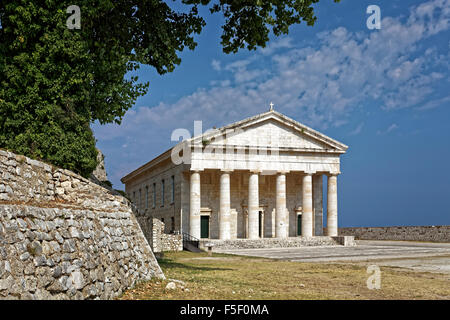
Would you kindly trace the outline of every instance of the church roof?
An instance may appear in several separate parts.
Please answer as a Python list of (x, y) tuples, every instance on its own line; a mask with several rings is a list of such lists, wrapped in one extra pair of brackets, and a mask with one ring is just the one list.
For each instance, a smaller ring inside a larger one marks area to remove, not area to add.
[(281, 123), (313, 139), (320, 141), (336, 151), (343, 153), (348, 149), (348, 146), (311, 128), (276, 111), (272, 109), (270, 111), (256, 115), (222, 127), (218, 129), (213, 130), (213, 132), (200, 134), (189, 139), (187, 141), (200, 142), (205, 138), (210, 139), (223, 134), (227, 131), (237, 129), (243, 129), (247, 127), (252, 126), (258, 123), (272, 119)]

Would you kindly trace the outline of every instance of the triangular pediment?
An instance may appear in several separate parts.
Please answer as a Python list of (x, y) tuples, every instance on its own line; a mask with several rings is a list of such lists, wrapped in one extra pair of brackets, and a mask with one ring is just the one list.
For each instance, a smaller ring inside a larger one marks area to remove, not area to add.
[(240, 121), (193, 138), (192, 143), (201, 143), (204, 145), (231, 145), (239, 147), (254, 147), (277, 148), (295, 150), (306, 150), (317, 151), (338, 152), (343, 153), (349, 147), (317, 131), (289, 118), (275, 111), (270, 111), (259, 115)]

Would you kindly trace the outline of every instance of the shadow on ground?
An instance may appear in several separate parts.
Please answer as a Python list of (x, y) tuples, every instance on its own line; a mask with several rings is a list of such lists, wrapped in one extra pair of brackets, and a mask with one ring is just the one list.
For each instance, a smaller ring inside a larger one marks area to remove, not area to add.
[(175, 260), (165, 258), (157, 259), (157, 260), (161, 268), (166, 269), (164, 270), (170, 269), (181, 268), (187, 271), (226, 271), (233, 270), (235, 269), (229, 268), (212, 267), (200, 266), (194, 266), (178, 262), (173, 261)]

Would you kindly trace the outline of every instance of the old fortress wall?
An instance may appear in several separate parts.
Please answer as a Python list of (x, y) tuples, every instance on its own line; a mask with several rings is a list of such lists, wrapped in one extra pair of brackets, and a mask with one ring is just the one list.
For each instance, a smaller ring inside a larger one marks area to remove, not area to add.
[(445, 242), (450, 242), (450, 226), (394, 226), (392, 227), (355, 227), (339, 228), (339, 235), (345, 236), (346, 235), (354, 235), (356, 240), (393, 240), (416, 241)]
[(47, 164), (5, 151), (0, 149), (0, 299), (108, 299), (116, 297), (139, 281), (164, 276), (134, 215), (128, 200), (70, 171), (53, 167)]

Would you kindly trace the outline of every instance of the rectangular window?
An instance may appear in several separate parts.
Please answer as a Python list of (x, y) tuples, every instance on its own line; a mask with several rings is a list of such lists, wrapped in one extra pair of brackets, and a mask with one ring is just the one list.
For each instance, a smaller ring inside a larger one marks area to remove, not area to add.
[(145, 207), (147, 210), (148, 206), (148, 198), (149, 194), (147, 193), (149, 193), (148, 186), (144, 187), (146, 188), (145, 203)]
[(133, 194), (132, 201), (135, 205), (136, 203), (136, 196), (135, 191), (133, 191)]
[(171, 232), (173, 233), (175, 230), (175, 218), (173, 217), (171, 217)]
[(142, 202), (141, 198), (142, 200), (141, 195), (141, 189), (139, 189), (139, 193), (138, 196), (139, 194), (138, 204), (137, 205), (140, 210), (141, 208), (141, 200)]
[(171, 201), (172, 205), (174, 203), (175, 191), (175, 181), (174, 176), (171, 176)]
[(165, 183), (164, 178), (161, 182), (161, 206), (164, 206), (165, 189)]
[(153, 183), (153, 194), (152, 207), (155, 208), (156, 204), (156, 183)]

